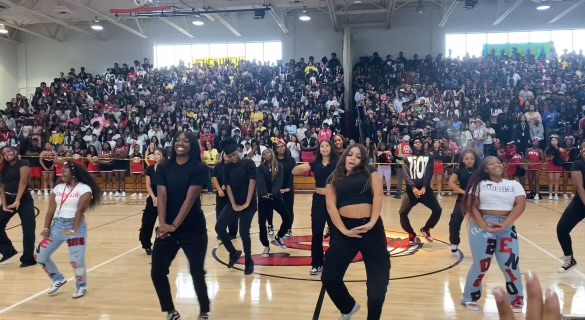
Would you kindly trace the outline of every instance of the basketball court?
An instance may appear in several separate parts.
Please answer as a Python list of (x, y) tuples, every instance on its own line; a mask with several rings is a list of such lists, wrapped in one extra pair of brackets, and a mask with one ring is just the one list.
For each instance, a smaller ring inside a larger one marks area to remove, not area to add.
[[(0, 266), (0, 282), (3, 288), (0, 303), (0, 320), (27, 319), (164, 319), (150, 277), (150, 262), (137, 240), (143, 206), (142, 200), (107, 200), (96, 210), (88, 214), (89, 240), (87, 255), (88, 279), (88, 295), (76, 301), (71, 298), (75, 285), (72, 279), (54, 296), (46, 295), (51, 282), (39, 266), (20, 270), (18, 257)], [(226, 268), (227, 252), (215, 239), (214, 225), (216, 221), (212, 196), (204, 195), (204, 201), (210, 240), (206, 262), (208, 291), (212, 300), (211, 319), (338, 319), (339, 313), (322, 289), (319, 277), (310, 277), (310, 194), (301, 193), (296, 195), (293, 237), (286, 242), (289, 249), (285, 251), (273, 246), (270, 258), (262, 258), (257, 223), (252, 224), (253, 253), (256, 264), (254, 275), (244, 276), (242, 263), (231, 269)], [(447, 197), (441, 201), (443, 216), (433, 235), (436, 242), (408, 248), (398, 220), (399, 200), (385, 196), (382, 216), (386, 227), (392, 266), (391, 279), (384, 309), (383, 319), (497, 319), (497, 312), (491, 289), (504, 284), (503, 276), (495, 263), (484, 280), (484, 297), (480, 300), (482, 312), (469, 311), (459, 305), (467, 272), (471, 262), (466, 229), (462, 235), (461, 256), (452, 257), (448, 241), (448, 223), (455, 197)], [(568, 201), (529, 201), (526, 211), (517, 224), (521, 245), (520, 265), (523, 271), (533, 270), (540, 278), (544, 288), (553, 288), (559, 293), (564, 314), (585, 315), (585, 276), (582, 265), (563, 275), (557, 274), (562, 254), (556, 238), (556, 224)], [(184, 319), (196, 319), (198, 307), (186, 259), (181, 252), (173, 264), (170, 276), (176, 307)], [(346, 274), (347, 286), (363, 308), (353, 319), (366, 319), (367, 304), (364, 266), (358, 255)], [(585, 261), (585, 223), (580, 223), (572, 233), (576, 258)], [(73, 275), (68, 260), (67, 247), (63, 246), (53, 257), (67, 278)], [(422, 225), (430, 213), (424, 206), (417, 206), (410, 215), (414, 227)], [(8, 232), (19, 252), (21, 248), (21, 229), (15, 216)], [(42, 211), (37, 220), (37, 235), (41, 232), (48, 200), (36, 199), (36, 205)], [(241, 247), (240, 240), (235, 240), (236, 246)], [(276, 214), (275, 225), (280, 221)]]

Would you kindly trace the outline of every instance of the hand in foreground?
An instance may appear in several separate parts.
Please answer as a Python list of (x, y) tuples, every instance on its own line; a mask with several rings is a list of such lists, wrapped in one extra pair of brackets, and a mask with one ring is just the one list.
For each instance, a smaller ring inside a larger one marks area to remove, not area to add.
[(236, 205), (233, 209), (237, 212), (240, 212), (244, 210), (249, 207), (249, 203), (245, 203), (245, 204), (237, 206)]
[(176, 231), (176, 228), (174, 226), (167, 224), (162, 224), (157, 227), (157, 237), (163, 239), (169, 236), (169, 233)]
[[(545, 298), (543, 301), (542, 289), (538, 277), (530, 271), (526, 275), (526, 289), (527, 293), (526, 314), (526, 320), (562, 320), (559, 299), (555, 292), (547, 288)], [(508, 298), (505, 289), (497, 287), (492, 291), (497, 305), (500, 320), (515, 320), (515, 316), (513, 312)]]
[(41, 233), (41, 236), (44, 238), (49, 238), (51, 233), (49, 228), (45, 228)]
[(363, 231), (363, 233), (367, 232), (373, 228), (374, 224), (375, 223), (369, 222), (365, 224), (354, 228), (351, 230), (358, 230)]
[[(19, 201), (15, 201), (14, 203), (6, 207), (6, 209), (10, 209), (12, 210), (8, 212), (13, 212), (14, 210), (18, 210), (19, 206), (20, 206), (20, 202)], [(7, 211), (9, 210), (4, 210)]]
[(505, 229), (505, 225), (500, 223), (495, 223), (491, 222), (493, 223), (488, 223), (484, 229), (486, 231), (489, 233), (498, 233), (504, 230)]

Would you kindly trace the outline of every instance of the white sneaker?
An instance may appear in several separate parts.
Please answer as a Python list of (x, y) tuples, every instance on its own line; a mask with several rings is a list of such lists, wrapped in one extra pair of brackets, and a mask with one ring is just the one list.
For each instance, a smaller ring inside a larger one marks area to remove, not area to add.
[(265, 247), (262, 254), (262, 257), (269, 257), (270, 253), (270, 249), (269, 247)]
[(44, 191), (44, 196), (46, 197), (50, 195), (49, 191), (47, 190)]
[(570, 198), (568, 194), (564, 193), (563, 195), (563, 199), (565, 200), (569, 200)]
[(131, 196), (132, 199), (136, 199), (137, 198), (137, 194), (135, 193), (134, 192)]
[(38, 190), (37, 193), (38, 196), (42, 196), (42, 191), (40, 190)]
[(548, 200), (553, 200), (553, 194), (551, 193), (549, 193)]
[(107, 191), (104, 191), (103, 193), (103, 197), (107, 197), (108, 194)]
[(141, 193), (139, 193), (138, 196), (141, 200), (143, 198), (143, 194)]
[(350, 312), (349, 314), (342, 314), (339, 320), (351, 320), (352, 315), (353, 315), (359, 311), (360, 307), (361, 306), (357, 303), (356, 302), (353, 308)]
[(110, 196), (108, 197), (112, 197), (114, 195), (113, 192), (110, 191), (108, 195)]
[(62, 280), (54, 281), (52, 285), (48, 292), (49, 295), (56, 293), (61, 287), (67, 283), (67, 279), (63, 278)]
[(563, 257), (563, 259), (564, 262), (562, 266), (558, 270), (559, 273), (563, 273), (576, 266), (577, 264), (577, 263), (573, 256), (567, 256)]
[(437, 197), (438, 200), (443, 200), (443, 195), (441, 194), (440, 193)]
[(557, 201), (559, 200), (559, 198), (558, 194), (555, 194), (554, 196), (554, 200)]
[(310, 270), (310, 274), (311, 276), (315, 276), (320, 274), (322, 272), (323, 268), (322, 266), (316, 268), (314, 267)]
[(537, 193), (534, 198), (534, 200), (540, 200), (540, 197)]
[(126, 196), (126, 194), (124, 190), (121, 194), (121, 197), (125, 198)]
[(75, 299), (81, 298), (85, 296), (87, 291), (87, 287), (84, 286), (82, 287), (77, 288), (75, 292), (72, 297)]
[(114, 197), (120, 197), (120, 192), (117, 191), (114, 195)]
[(34, 190), (31, 190), (30, 193), (32, 197), (33, 195), (33, 198), (36, 194)]

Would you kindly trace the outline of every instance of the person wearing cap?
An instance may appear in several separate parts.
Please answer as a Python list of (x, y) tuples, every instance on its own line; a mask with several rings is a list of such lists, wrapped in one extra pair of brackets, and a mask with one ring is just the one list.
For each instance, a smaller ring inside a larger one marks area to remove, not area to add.
[(434, 162), (433, 157), (425, 153), (423, 149), (423, 141), (419, 138), (415, 138), (412, 143), (412, 154), (403, 158), (403, 173), (406, 184), (406, 192), (407, 196), (403, 198), (399, 211), (401, 227), (409, 234), (409, 245), (415, 245), (418, 239), (408, 217), (408, 215), (414, 206), (421, 203), (431, 210), (431, 215), (425, 224), (420, 230), (422, 234), (429, 242), (433, 242), (430, 231), (438, 223), (442, 213), (442, 209), (431, 187), (431, 181), (433, 176)]
[(527, 149), (526, 154), (526, 159), (528, 163), (528, 173), (527, 173), (529, 188), (530, 192), (527, 199), (533, 199), (538, 200), (542, 198), (540, 194), (540, 177), (542, 169), (542, 166), (545, 160), (544, 152), (539, 146), (539, 139), (540, 138), (536, 137), (533, 139), (533, 143), (531, 147)]
[(410, 135), (403, 135), (401, 143), (395, 146), (396, 166), (396, 171), (397, 183), (395, 199), (401, 199), (403, 178), (402, 163), (403, 165), (403, 158), (412, 154), (412, 149), (410, 145)]
[(251, 243), (250, 230), (252, 220), (257, 210), (256, 186), (257, 170), (254, 161), (247, 159), (242, 159), (237, 150), (237, 144), (233, 138), (229, 137), (221, 141), (221, 147), (224, 153), (224, 160), (225, 164), (224, 169), (223, 184), (225, 185), (229, 201), (222, 210), (218, 218), (215, 229), (223, 245), (229, 253), (229, 257), (228, 268), (232, 268), (242, 254), (242, 251), (235, 249), (228, 234), (227, 229), (234, 221), (239, 221), (239, 230), (242, 241), (245, 257), (245, 268), (244, 273), (247, 275), (254, 273), (254, 264), (251, 253)]

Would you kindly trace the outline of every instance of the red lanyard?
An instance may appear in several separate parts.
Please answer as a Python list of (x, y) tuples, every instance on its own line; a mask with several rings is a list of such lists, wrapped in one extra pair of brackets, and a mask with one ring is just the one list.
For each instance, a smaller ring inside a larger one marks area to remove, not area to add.
[(62, 195), (61, 202), (59, 207), (59, 211), (61, 211), (62, 207), (71, 194), (73, 192), (77, 185), (76, 185), (72, 188), (70, 192), (65, 195), (65, 191), (67, 187), (67, 185), (65, 185)]

